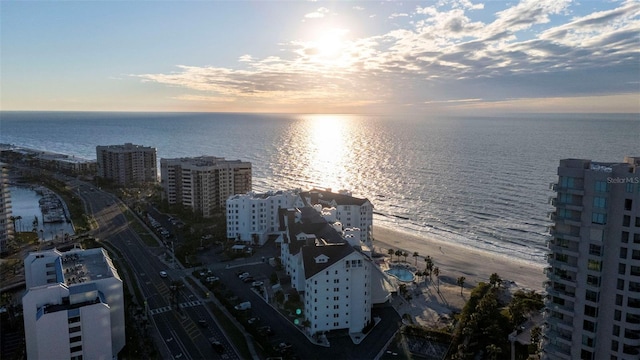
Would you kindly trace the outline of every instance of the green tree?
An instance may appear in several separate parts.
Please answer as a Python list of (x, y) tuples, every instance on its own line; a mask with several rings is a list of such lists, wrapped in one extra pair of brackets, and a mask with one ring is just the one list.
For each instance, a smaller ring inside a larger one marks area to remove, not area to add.
[(502, 280), (498, 274), (497, 273), (493, 273), (490, 277), (490, 284), (495, 288), (501, 285), (502, 281)]
[(416, 250), (413, 254), (413, 256), (415, 259), (415, 264), (414, 264), (417, 268), (417, 260), (419, 256), (419, 254)]
[(404, 251), (403, 250), (402, 255), (404, 258), (404, 262), (407, 262), (407, 258), (409, 254), (407, 253), (409, 252)]
[(400, 256), (402, 256), (402, 251), (400, 250), (396, 250), (394, 254), (395, 254), (398, 259), (399, 262)]
[(395, 252), (391, 247), (387, 252), (390, 256), (391, 257), (390, 262), (393, 262), (393, 256)]

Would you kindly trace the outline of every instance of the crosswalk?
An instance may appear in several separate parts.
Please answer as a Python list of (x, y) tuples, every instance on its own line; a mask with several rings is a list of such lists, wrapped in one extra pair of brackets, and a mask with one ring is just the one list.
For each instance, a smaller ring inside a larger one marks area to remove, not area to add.
[[(199, 300), (194, 300), (196, 301), (192, 301), (180, 303), (177, 305), (182, 309), (190, 307), (198, 306), (203, 304), (203, 302)], [(149, 310), (150, 315), (155, 315), (167, 312), (173, 309), (172, 308), (171, 306), (165, 306), (158, 308)]]

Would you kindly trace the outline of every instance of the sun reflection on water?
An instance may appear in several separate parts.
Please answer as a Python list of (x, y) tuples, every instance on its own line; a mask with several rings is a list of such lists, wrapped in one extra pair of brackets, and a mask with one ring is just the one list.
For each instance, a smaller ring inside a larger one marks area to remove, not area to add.
[(314, 186), (329, 188), (335, 191), (345, 188), (349, 188), (353, 183), (353, 179), (355, 168), (353, 147), (351, 139), (353, 122), (349, 115), (314, 115), (300, 116), (303, 138), (299, 140), (307, 145), (306, 150), (307, 154), (303, 157), (306, 161), (300, 164), (303, 167), (299, 170), (312, 176)]

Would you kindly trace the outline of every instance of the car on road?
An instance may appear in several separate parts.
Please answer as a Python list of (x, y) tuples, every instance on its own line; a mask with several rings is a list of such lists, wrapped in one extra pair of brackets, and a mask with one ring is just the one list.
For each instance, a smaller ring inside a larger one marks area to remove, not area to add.
[(162, 278), (167, 278), (168, 276), (167, 272), (165, 271), (160, 271), (159, 274)]
[(253, 317), (251, 318), (247, 321), (247, 323), (253, 325), (251, 324), (255, 324), (260, 321), (260, 318), (258, 317)]
[(216, 282), (220, 280), (219, 277), (211, 276), (209, 278), (208, 276), (206, 280), (208, 283), (212, 283)]
[(274, 334), (270, 326), (262, 326), (257, 329), (259, 333), (268, 336), (270, 336)]
[(241, 279), (242, 280), (250, 276), (251, 275), (247, 272), (245, 272), (243, 273), (238, 276), (240, 280)]
[(252, 282), (251, 286), (254, 287), (260, 287), (264, 285), (264, 282), (262, 281), (256, 281)]
[(199, 320), (198, 321), (198, 325), (204, 328), (207, 328), (208, 326), (208, 324), (206, 320), (202, 319), (201, 319)]
[(251, 309), (251, 302), (247, 301), (239, 304), (234, 307), (237, 310), (247, 310)]
[(223, 354), (224, 352), (224, 346), (218, 341), (213, 338), (210, 338), (209, 340), (213, 349), (219, 354)]
[(253, 282), (254, 282), (254, 278), (251, 276), (247, 276), (249, 277), (245, 277), (244, 279), (241, 280), (246, 283)]
[(280, 353), (284, 353), (289, 352), (292, 348), (292, 344), (288, 342), (282, 342), (278, 344), (277, 349)]

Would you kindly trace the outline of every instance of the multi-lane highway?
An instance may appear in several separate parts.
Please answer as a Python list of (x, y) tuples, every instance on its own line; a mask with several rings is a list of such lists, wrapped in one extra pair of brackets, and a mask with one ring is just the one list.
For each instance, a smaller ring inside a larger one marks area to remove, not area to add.
[[(133, 273), (129, 275), (131, 279), (136, 279), (145, 302), (147, 313), (156, 329), (159, 349), (164, 358), (185, 359), (240, 359), (236, 351), (220, 329), (202, 299), (187, 286), (183, 286), (178, 292), (177, 301), (172, 301), (175, 293), (172, 289), (175, 280), (182, 284), (183, 272), (177, 269), (171, 269), (162, 259), (164, 249), (146, 246), (135, 231), (128, 226), (128, 222), (121, 210), (117, 199), (111, 194), (101, 191), (86, 183), (73, 181), (73, 185), (79, 195), (85, 202), (87, 212), (94, 217), (98, 226), (93, 235), (103, 241), (107, 241), (121, 253), (124, 262), (128, 263)], [(213, 349), (211, 340), (221, 343), (223, 348)], [(166, 271), (167, 277), (160, 276), (160, 271)]]

